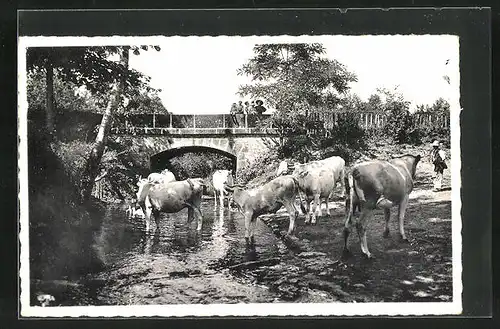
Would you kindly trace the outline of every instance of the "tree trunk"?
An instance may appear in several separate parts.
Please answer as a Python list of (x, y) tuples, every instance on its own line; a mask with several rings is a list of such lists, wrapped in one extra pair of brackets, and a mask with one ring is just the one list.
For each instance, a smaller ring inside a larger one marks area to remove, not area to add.
[(52, 59), (48, 56), (45, 67), (46, 71), (46, 128), (49, 135), (54, 136), (55, 130), (55, 119), (54, 100), (54, 96), (53, 73), (53, 68)]
[(112, 121), (112, 116), (118, 107), (120, 100), (120, 95), (124, 91), (126, 79), (126, 73), (128, 69), (128, 54), (129, 48), (125, 46), (122, 50), (120, 58), (120, 64), (124, 66), (124, 71), (117, 86), (115, 85), (111, 93), (111, 96), (104, 114), (103, 115), (97, 136), (87, 161), (85, 169), (82, 175), (80, 192), (81, 202), (86, 202), (90, 198), (95, 180), (99, 173), (99, 169), (101, 161), (103, 155)]

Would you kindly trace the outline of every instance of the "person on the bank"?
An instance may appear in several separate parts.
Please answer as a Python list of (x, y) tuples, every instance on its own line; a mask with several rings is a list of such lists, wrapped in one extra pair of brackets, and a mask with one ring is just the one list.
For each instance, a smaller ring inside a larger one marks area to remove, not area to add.
[(442, 183), (444, 170), (447, 169), (446, 160), (446, 152), (442, 149), (439, 148), (442, 147), (442, 143), (440, 144), (436, 139), (432, 144), (433, 148), (431, 152), (431, 162), (434, 166), (435, 177), (434, 178), (434, 187), (433, 191), (436, 192), (442, 190)]

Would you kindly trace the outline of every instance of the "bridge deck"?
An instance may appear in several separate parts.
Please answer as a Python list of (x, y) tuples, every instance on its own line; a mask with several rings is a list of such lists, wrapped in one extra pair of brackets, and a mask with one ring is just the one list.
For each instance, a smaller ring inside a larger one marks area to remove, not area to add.
[[(224, 114), (201, 115), (195, 114), (180, 115), (166, 114), (142, 114), (140, 115), (131, 115), (127, 118), (118, 116), (111, 131), (113, 134), (152, 135), (170, 135), (192, 137), (223, 135), (253, 136), (264, 135), (277, 135), (277, 129), (259, 127), (260, 123), (271, 115), (255, 115), (239, 114), (235, 116)], [(360, 112), (355, 114), (359, 117), (359, 125), (364, 129), (379, 129), (384, 127), (387, 121), (387, 114), (381, 113)], [(423, 114), (414, 115), (413, 122), (415, 126), (428, 127), (432, 126), (449, 127), (449, 116), (445, 114)], [(316, 113), (312, 116), (317, 122), (321, 122), (326, 129), (331, 129), (335, 127), (340, 119), (345, 114), (334, 112), (326, 114)]]
[(166, 135), (184, 137), (198, 137), (220, 135), (249, 136), (268, 136), (277, 135), (277, 129), (269, 128), (176, 128), (154, 127), (156, 128), (148, 127), (115, 127), (111, 129), (111, 133), (119, 135), (121, 134), (132, 135)]

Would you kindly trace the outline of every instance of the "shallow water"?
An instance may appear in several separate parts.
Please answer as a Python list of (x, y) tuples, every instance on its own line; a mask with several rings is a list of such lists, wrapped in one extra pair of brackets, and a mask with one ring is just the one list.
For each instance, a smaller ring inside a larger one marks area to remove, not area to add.
[[(256, 241), (255, 250), (250, 250), (245, 246), (243, 217), (240, 213), (228, 209), (214, 208), (214, 200), (204, 200), (202, 204), (203, 224), (201, 232), (196, 230), (196, 219), (187, 224), (187, 208), (175, 214), (161, 214), (159, 230), (153, 222), (150, 232), (146, 232), (144, 220), (140, 218), (128, 218), (122, 205), (111, 205), (107, 209), (100, 228), (95, 233), (93, 247), (104, 266), (100, 270), (91, 272), (65, 291), (63, 295), (56, 298), (60, 305), (144, 304), (150, 302), (151, 296), (161, 297), (155, 303), (178, 303), (207, 302), (204, 298), (197, 300), (189, 297), (189, 291), (204, 294), (204, 289), (211, 286), (216, 290), (211, 298), (221, 299), (226, 302), (233, 301), (223, 299), (233, 294), (228, 289), (236, 291), (241, 290), (241, 294), (236, 293), (234, 301), (265, 302), (276, 298), (267, 288), (249, 283), (244, 274), (227, 269), (245, 262), (276, 257), (286, 248), (265, 224), (259, 221), (256, 226)], [(167, 297), (160, 292), (167, 283), (170, 288), (177, 285), (181, 291)], [(144, 297), (136, 291), (149, 291)], [(189, 298), (182, 298), (187, 294)]]
[(303, 215), (298, 217), (296, 231), (292, 237), (282, 236), (288, 227), (288, 217), (284, 209), (274, 215), (264, 216), (257, 220), (255, 236), (256, 245), (254, 251), (245, 246), (243, 215), (225, 208), (214, 210), (213, 200), (204, 200), (202, 207), (204, 218), (202, 230), (198, 233), (195, 220), (187, 224), (187, 209), (175, 214), (162, 214), (159, 231), (152, 224), (151, 232), (145, 232), (144, 220), (126, 218), (124, 205), (109, 206), (100, 227), (96, 229), (93, 247), (103, 265), (77, 280), (55, 282), (39, 291), (54, 295), (56, 302), (52, 305), (119, 305), (225, 303), (307, 302), (360, 302), (451, 301), (451, 205), (448, 192), (428, 195), (418, 191), (411, 200), (405, 227), (413, 243), (407, 245), (398, 240), (395, 220), (391, 220), (392, 234), (387, 238), (383, 238), (384, 222), (382, 212), (376, 212), (371, 222), (368, 236), (370, 249), (376, 258), (369, 261), (363, 259), (355, 233), (349, 243), (353, 257), (342, 262), (344, 210), (342, 201), (334, 202), (330, 215), (319, 218), (317, 226), (305, 225)]

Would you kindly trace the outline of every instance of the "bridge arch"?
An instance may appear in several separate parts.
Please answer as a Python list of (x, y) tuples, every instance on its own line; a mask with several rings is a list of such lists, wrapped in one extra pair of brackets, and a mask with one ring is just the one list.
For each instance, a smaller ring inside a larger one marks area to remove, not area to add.
[(188, 146), (184, 146), (171, 148), (153, 155), (150, 158), (150, 170), (153, 172), (158, 172), (168, 167), (171, 171), (169, 160), (173, 158), (180, 156), (187, 153), (199, 152), (210, 153), (215, 153), (230, 158), (232, 163), (232, 169), (235, 174), (237, 167), (237, 157), (235, 154), (216, 148), (207, 146), (193, 145)]

